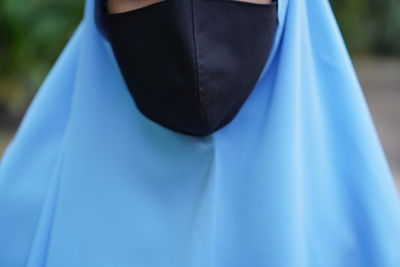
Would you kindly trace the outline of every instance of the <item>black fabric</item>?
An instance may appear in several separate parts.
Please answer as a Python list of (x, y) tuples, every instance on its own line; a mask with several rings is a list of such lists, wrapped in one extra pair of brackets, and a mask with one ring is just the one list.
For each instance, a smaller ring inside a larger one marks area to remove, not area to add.
[(230, 0), (166, 0), (128, 12), (106, 15), (107, 35), (128, 88), (138, 108), (147, 118), (174, 131), (195, 136), (204, 136), (212, 133), (226, 125), (235, 117), (254, 87), (268, 57), (274, 35), (276, 23), (276, 4), (259, 4)]

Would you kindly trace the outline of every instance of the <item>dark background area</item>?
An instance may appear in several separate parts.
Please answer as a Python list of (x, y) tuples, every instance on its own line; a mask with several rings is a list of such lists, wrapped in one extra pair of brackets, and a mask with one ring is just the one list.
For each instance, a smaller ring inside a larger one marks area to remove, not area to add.
[[(84, 0), (33, 0), (29, 1), (15, 0), (2, 0), (0, 4), (0, 155), (12, 137), (26, 109), (40, 85), (79, 22), (82, 16)], [(400, 110), (399, 106), (400, 96), (400, 0), (330, 0), (347, 46), (350, 52), (362, 85), (379, 134), (394, 175), (400, 181)]]

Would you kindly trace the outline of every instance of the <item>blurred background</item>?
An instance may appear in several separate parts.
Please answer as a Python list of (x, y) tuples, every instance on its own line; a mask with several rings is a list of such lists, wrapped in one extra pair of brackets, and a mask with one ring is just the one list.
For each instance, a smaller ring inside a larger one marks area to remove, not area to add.
[[(0, 156), (15, 132), (26, 109), (44, 78), (79, 22), (82, 15), (84, 0), (33, 0), (29, 1), (13, 0), (1, 0), (0, 5)], [(350, 52), (371, 111), (380, 138), (396, 181), (400, 183), (400, 5), (400, 0), (330, 0), (346, 43)]]

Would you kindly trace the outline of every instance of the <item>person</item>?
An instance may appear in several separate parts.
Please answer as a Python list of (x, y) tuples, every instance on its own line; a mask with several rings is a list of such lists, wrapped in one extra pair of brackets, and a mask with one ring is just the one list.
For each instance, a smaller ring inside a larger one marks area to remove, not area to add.
[(134, 9), (106, 13), (100, 0), (86, 0), (84, 18), (32, 101), (12, 141), (7, 148), (0, 164), (0, 266), (55, 267), (139, 266), (144, 267), (237, 267), (250, 266), (299, 267), (396, 267), (400, 266), (400, 204), (392, 177), (363, 94), (329, 4), (328, 0), (281, 0), (271, 3), (236, 3), (232, 0), (166, 0)]

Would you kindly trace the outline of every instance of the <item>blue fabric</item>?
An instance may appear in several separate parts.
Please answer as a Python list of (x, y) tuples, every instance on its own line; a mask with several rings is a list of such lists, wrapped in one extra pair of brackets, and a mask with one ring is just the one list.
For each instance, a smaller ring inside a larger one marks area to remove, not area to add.
[(15, 136), (2, 157), (0, 168), (0, 267), (284, 267), (400, 267), (400, 203), (389, 168), (364, 97), (333, 15), (327, 0), (279, 0), (279, 22), (272, 54), (256, 87), (235, 119), (229, 125), (208, 137), (193, 137), (175, 133), (145, 118), (136, 108), (121, 77), (108, 43), (101, 35), (95, 22), (94, 0), (87, 0), (84, 18), (32, 102)]

